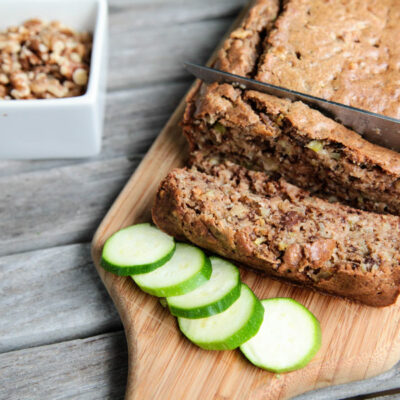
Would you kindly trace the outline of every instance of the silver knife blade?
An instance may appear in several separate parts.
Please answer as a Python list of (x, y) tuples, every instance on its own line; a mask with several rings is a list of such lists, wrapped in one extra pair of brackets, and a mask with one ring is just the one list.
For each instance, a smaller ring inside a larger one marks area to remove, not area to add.
[(244, 90), (254, 90), (278, 97), (282, 98), (286, 98), (292, 101), (301, 101), (320, 111), (363, 136), (367, 140), (375, 144), (400, 152), (400, 120), (395, 118), (385, 116), (313, 96), (270, 84), (258, 81), (212, 68), (192, 63), (184, 63), (185, 69), (199, 79), (207, 83), (217, 82), (220, 83), (230, 83), (235, 85)]

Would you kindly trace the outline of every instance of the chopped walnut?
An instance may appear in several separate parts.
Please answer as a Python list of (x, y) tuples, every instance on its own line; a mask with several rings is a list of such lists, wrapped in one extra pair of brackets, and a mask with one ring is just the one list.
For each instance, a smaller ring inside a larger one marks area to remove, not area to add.
[(330, 259), (336, 246), (336, 241), (332, 239), (318, 239), (312, 243), (304, 245), (304, 253), (306, 257), (313, 267), (319, 266), (323, 264)]
[(25, 72), (14, 72), (10, 74), (10, 81), (13, 88), (11, 91), (11, 96), (16, 99), (27, 98), (28, 98), (31, 93), (28, 76)]
[(72, 76), (73, 80), (77, 85), (84, 86), (87, 84), (88, 79), (88, 75), (86, 70), (82, 68), (79, 68), (75, 70)]
[(81, 33), (76, 32), (56, 21), (46, 23), (37, 19), (31, 19), (18, 26), (9, 27), (5, 32), (0, 32), (0, 99), (38, 99), (71, 97), (83, 95), (87, 88), (92, 41), (91, 35), (86, 32)]
[(296, 243), (287, 246), (285, 253), (283, 257), (284, 264), (290, 267), (297, 267), (303, 256), (302, 253), (302, 249), (300, 245)]

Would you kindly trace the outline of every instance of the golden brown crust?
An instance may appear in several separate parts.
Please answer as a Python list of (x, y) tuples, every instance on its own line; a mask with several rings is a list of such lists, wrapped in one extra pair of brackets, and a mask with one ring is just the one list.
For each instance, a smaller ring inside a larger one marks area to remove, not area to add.
[[(256, 0), (246, 16), (240, 26), (231, 33), (219, 51), (214, 66), (219, 69), (244, 76), (252, 76), (256, 71), (256, 64), (259, 57), (264, 36), (268, 33), (279, 12), (279, 0)], [(183, 122), (193, 123), (193, 114), (200, 108), (204, 107), (203, 102), (203, 98), (209, 95), (214, 98), (212, 91), (209, 93), (208, 85), (203, 85), (198, 80), (187, 96), (187, 105), (184, 116)], [(216, 99), (221, 96), (215, 95)], [(210, 105), (211, 110), (214, 107)]]
[(394, 117), (400, 119), (400, 47), (398, 41), (400, 34), (400, 3), (396, 0), (348, 0), (344, 1), (332, 0), (327, 1), (315, 0), (290, 0), (276, 22), (274, 28), (268, 38), (257, 72), (256, 79), (345, 104)]
[(240, 26), (231, 33), (219, 51), (217, 59), (214, 66), (218, 69), (244, 76), (251, 76), (255, 69), (264, 36), (272, 28), (272, 23), (278, 15), (279, 9), (279, 0), (256, 0), (243, 21)]
[[(267, 136), (277, 136), (283, 133), (279, 130), (271, 131), (270, 127), (265, 125), (265, 121), (261, 119), (258, 113), (265, 109), (273, 117), (282, 119), (286, 118), (299, 134), (310, 140), (329, 140), (341, 144), (349, 150), (357, 163), (368, 162), (378, 165), (387, 172), (400, 177), (400, 154), (394, 151), (373, 144), (363, 139), (360, 135), (329, 118), (301, 102), (293, 102), (255, 91), (247, 91), (243, 93), (227, 84), (222, 85), (216, 83), (208, 85), (203, 85), (196, 100), (196, 110), (193, 116), (196, 120), (208, 119), (212, 125), (218, 120), (225, 126), (237, 127), (247, 131), (251, 130)], [(258, 110), (251, 107), (248, 102), (255, 102), (258, 106)]]
[(351, 153), (355, 162), (360, 163), (364, 163), (368, 162), (379, 166), (388, 173), (400, 177), (400, 154), (394, 151), (373, 144), (363, 139), (360, 135), (329, 118), (326, 117), (318, 111), (311, 108), (301, 102), (292, 102), (255, 91), (248, 91), (244, 96), (245, 99), (255, 101), (275, 116), (282, 115), (282, 118), (286, 118), (296, 128), (297, 132), (311, 140), (328, 140), (343, 145)]
[[(264, 174), (247, 171), (232, 164), (226, 163), (210, 167), (209, 175), (196, 170), (178, 169), (170, 173), (161, 184), (153, 208), (153, 219), (159, 228), (180, 239), (184, 238), (204, 248), (277, 278), (328, 293), (353, 299), (372, 306), (385, 306), (395, 303), (400, 287), (399, 257), (400, 218), (364, 212), (310, 197), (308, 193), (282, 181), (272, 181)], [(287, 247), (285, 241), (292, 241)], [(294, 214), (298, 216), (293, 222)]]

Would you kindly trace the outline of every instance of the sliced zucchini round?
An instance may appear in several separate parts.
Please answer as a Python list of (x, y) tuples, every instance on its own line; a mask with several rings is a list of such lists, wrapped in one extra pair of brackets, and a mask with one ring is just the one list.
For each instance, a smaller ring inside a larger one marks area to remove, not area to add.
[(228, 350), (235, 349), (255, 335), (261, 326), (263, 319), (264, 310), (259, 300), (245, 284), (241, 284), (241, 293), (239, 298), (227, 309), (221, 313), (206, 318), (198, 319), (194, 319), (178, 318), (178, 323), (181, 331), (188, 339), (203, 349), (214, 350)]
[(211, 262), (201, 249), (194, 246), (182, 243), (177, 243), (175, 252), (170, 260), (161, 267), (151, 272), (132, 276), (137, 285), (145, 292), (158, 297), (179, 296), (188, 293), (202, 285), (208, 281), (212, 272)]
[(106, 242), (103, 248), (101, 266), (105, 269), (118, 275), (130, 275), (146, 273), (155, 270), (163, 265), (172, 258), (175, 248), (175, 243), (174, 238), (161, 231), (148, 223), (144, 223), (131, 226), (114, 233)]
[(260, 301), (265, 309), (263, 322), (260, 329), (256, 335), (248, 341), (241, 345), (240, 349), (249, 361), (259, 367), (277, 373), (287, 372), (299, 369), (305, 366), (312, 359), (319, 349), (321, 344), (321, 331), (319, 322), (309, 310), (294, 300), (289, 298), (274, 298)]
[(166, 298), (170, 311), (174, 316), (188, 318), (192, 319), (208, 317), (222, 312), (232, 305), (240, 296), (241, 285), (239, 271), (232, 263), (217, 257), (210, 257), (212, 268), (212, 273), (210, 279), (200, 287), (186, 294), (179, 296), (174, 296)]

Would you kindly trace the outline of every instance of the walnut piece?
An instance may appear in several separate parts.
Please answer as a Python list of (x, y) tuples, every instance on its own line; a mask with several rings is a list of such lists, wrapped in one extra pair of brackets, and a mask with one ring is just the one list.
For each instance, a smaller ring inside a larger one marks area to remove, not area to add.
[(310, 244), (306, 244), (304, 247), (304, 253), (309, 262), (311, 263), (312, 267), (316, 267), (322, 265), (330, 259), (336, 246), (336, 241), (332, 239), (319, 239), (314, 242)]
[(56, 98), (80, 96), (85, 93), (89, 76), (90, 58), (92, 46), (92, 35), (86, 32), (81, 33), (76, 32), (56, 21), (46, 23), (37, 19), (31, 19), (18, 26), (9, 27), (5, 32), (0, 32), (0, 99), (37, 99)]
[(292, 244), (287, 247), (283, 257), (284, 264), (290, 267), (297, 267), (303, 256), (302, 253), (302, 249), (300, 245), (296, 243)]

